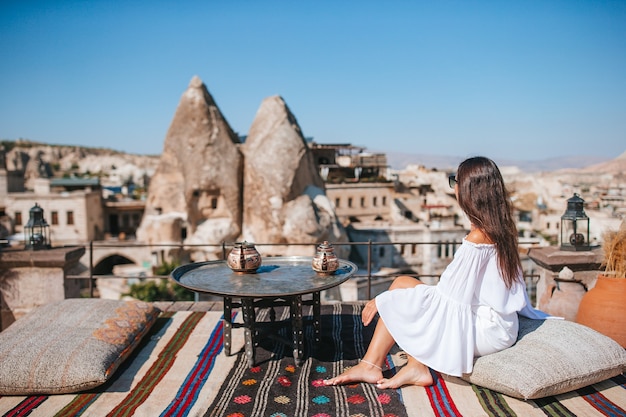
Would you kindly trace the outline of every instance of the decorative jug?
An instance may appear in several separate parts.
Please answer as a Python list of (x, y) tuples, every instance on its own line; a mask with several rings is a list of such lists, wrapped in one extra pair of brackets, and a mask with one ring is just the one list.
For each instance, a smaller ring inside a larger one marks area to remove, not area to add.
[(255, 273), (262, 263), (262, 259), (259, 253), (253, 243), (249, 243), (244, 241), (245, 242), (236, 242), (227, 257), (227, 265), (234, 271), (240, 273)]
[(572, 279), (568, 279), (554, 278), (555, 283), (551, 290), (551, 296), (550, 300), (545, 307), (546, 312), (554, 316), (562, 317), (566, 320), (571, 321), (575, 321), (578, 310), (582, 299), (586, 292), (584, 284), (580, 281)]
[(328, 241), (324, 241), (322, 244), (318, 245), (317, 250), (312, 262), (312, 266), (313, 270), (320, 274), (327, 275), (333, 274), (337, 270), (339, 266), (339, 261), (336, 255), (333, 247)]

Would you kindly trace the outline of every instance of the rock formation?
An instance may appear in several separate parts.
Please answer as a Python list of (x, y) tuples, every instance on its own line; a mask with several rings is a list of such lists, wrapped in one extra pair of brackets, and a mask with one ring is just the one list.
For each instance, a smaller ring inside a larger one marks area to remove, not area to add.
[(158, 158), (154, 156), (129, 154), (109, 149), (66, 145), (53, 145), (25, 140), (17, 140), (9, 151), (5, 152), (4, 163), (0, 163), (0, 167), (4, 166), (7, 171), (22, 173), (24, 178), (24, 188), (28, 190), (34, 189), (34, 182), (39, 178), (55, 178), (75, 176), (99, 176), (102, 186), (113, 185), (119, 185), (120, 181), (130, 179), (135, 184), (141, 187), (145, 186), (143, 178), (152, 176), (157, 166)]
[[(254, 243), (319, 243), (325, 240), (336, 242), (348, 241), (347, 234), (336, 218), (332, 205), (324, 192), (324, 185), (297, 121), (281, 97), (275, 96), (264, 99), (250, 128), (248, 137), (241, 148), (244, 158), (243, 203), (243, 239)], [(284, 248), (262, 248), (265, 254), (277, 254), (286, 255)], [(296, 246), (289, 249), (302, 253), (302, 248)], [(273, 249), (276, 253), (270, 253)]]
[(159, 165), (150, 183), (144, 216), (137, 234), (138, 239), (149, 243), (180, 242), (184, 233), (180, 228), (186, 225), (187, 233), (185, 244), (217, 244), (236, 240), (241, 233), (242, 213), (241, 191), (242, 183), (242, 156), (238, 148), (240, 141), (223, 116), (206, 87), (198, 77), (194, 77), (182, 96), (166, 137)]

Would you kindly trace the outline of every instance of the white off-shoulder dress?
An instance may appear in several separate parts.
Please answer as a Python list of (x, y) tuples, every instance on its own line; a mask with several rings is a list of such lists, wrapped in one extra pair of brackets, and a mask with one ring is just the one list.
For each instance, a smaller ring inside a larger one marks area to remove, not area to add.
[(535, 319), (546, 319), (548, 315), (531, 307), (523, 281), (517, 282), (508, 290), (498, 269), (496, 248), (491, 244), (477, 244), (464, 239), (453, 260), (443, 273), (437, 285), (418, 285), (413, 288), (386, 291), (375, 298), (380, 317), (400, 348), (419, 361), (435, 370), (449, 375), (458, 376), (472, 371), (474, 357), (496, 352), (511, 346), (516, 342), (518, 331), (518, 314)]

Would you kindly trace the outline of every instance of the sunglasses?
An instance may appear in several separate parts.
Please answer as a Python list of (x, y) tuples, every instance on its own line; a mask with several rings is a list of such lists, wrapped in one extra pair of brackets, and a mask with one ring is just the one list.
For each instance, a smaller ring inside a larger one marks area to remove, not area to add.
[(455, 174), (451, 174), (453, 175), (449, 175), (448, 179), (450, 188), (454, 188), (455, 186), (458, 182), (456, 178)]

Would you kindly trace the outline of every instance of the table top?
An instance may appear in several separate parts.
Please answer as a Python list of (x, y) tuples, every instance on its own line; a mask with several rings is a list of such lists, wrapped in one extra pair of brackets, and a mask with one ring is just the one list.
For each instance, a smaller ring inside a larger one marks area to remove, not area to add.
[(233, 272), (224, 261), (213, 261), (194, 263), (181, 266), (177, 268), (170, 274), (170, 278), (180, 285), (190, 290), (222, 296), (243, 297), (276, 297), (308, 294), (337, 286), (344, 282), (358, 270), (354, 263), (339, 259), (339, 267), (335, 273), (330, 275), (323, 275), (316, 272), (312, 269), (312, 257), (295, 256), (293, 257), (273, 257), (263, 258), (262, 264), (255, 273), (241, 273)]

